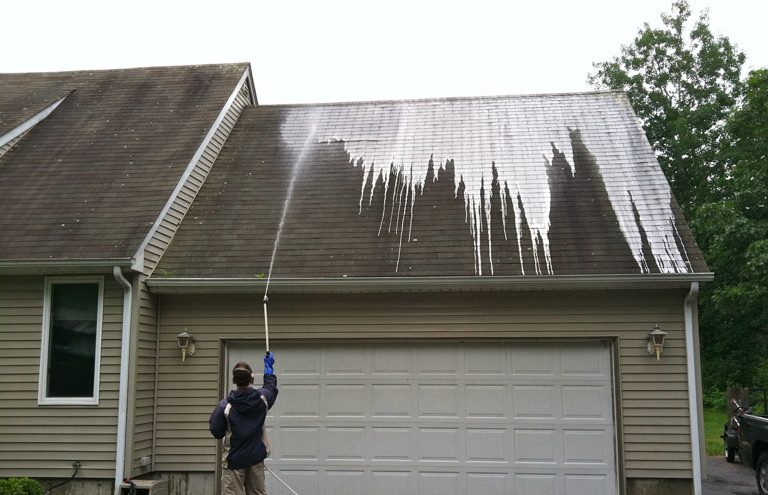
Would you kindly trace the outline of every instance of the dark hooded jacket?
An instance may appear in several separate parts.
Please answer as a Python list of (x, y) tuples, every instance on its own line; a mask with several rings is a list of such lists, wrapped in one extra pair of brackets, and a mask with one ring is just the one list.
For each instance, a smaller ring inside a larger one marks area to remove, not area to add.
[[(267, 456), (266, 447), (263, 441), (263, 428), (268, 409), (272, 407), (278, 393), (276, 376), (264, 374), (264, 386), (260, 389), (249, 388), (232, 390), (226, 398), (219, 402), (213, 411), (209, 419), (209, 429), (215, 438), (223, 438), (229, 429), (231, 433), (229, 440), (229, 452), (227, 459), (229, 469), (242, 469), (261, 463)], [(227, 418), (225, 412), (227, 404), (232, 404)]]

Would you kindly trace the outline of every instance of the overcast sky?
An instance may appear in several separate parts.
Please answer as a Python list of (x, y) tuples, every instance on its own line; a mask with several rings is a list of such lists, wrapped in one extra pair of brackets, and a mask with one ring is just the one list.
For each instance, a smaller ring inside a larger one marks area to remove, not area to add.
[[(126, 67), (234, 62), (251, 62), (258, 98), (261, 104), (515, 94), (590, 90), (586, 78), (594, 63), (619, 54), (620, 45), (630, 43), (644, 22), (660, 26), (660, 13), (669, 11), (671, 0), (562, 0), (452, 1), (389, 0), (373, 2), (325, 0), (305, 1), (144, 1), (26, 0), (3, 3), (0, 72), (22, 72), (122, 68)], [(747, 68), (768, 67), (768, 43), (765, 38), (765, 21), (768, 17), (768, 0), (691, 0), (694, 16), (707, 7), (713, 32), (725, 35), (747, 53)]]

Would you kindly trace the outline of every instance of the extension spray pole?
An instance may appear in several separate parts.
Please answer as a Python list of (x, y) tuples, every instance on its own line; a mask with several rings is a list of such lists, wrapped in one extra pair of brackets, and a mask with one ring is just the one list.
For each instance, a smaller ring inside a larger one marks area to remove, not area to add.
[(268, 317), (267, 309), (267, 305), (269, 300), (266, 294), (263, 299), (264, 319), (265, 338), (266, 350), (266, 355), (269, 355), (270, 349), (269, 340)]
[[(268, 356), (270, 351), (269, 342), (268, 318), (267, 307), (269, 300), (265, 292), (263, 300), (264, 316), (265, 341), (266, 349), (266, 355)], [(298, 495), (299, 494), (295, 491), (267, 465), (264, 463), (265, 468), (284, 486), (294, 495)]]

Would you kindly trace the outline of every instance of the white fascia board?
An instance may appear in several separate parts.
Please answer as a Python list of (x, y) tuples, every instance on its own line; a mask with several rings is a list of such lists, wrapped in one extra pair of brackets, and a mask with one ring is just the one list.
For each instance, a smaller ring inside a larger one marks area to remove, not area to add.
[[(688, 288), (692, 282), (705, 282), (713, 279), (713, 274), (709, 273), (671, 275), (575, 276), (475, 277), (389, 277), (292, 279), (284, 278), (270, 280), (270, 291), (280, 293), (371, 293), (404, 291), (408, 292), (425, 291), (447, 292), (509, 290), (563, 290), (586, 289), (629, 289)], [(266, 278), (179, 278), (153, 277), (146, 282), (153, 293), (258, 293), (266, 290)]]
[(107, 258), (103, 259), (64, 259), (42, 260), (37, 259), (23, 260), (0, 260), (0, 275), (41, 274), (94, 273), (111, 273), (114, 266), (120, 266), (128, 269), (134, 262), (128, 258), (119, 258), (115, 259)]
[(192, 173), (208, 145), (212, 139), (233, 103), (237, 97), (243, 84), (250, 77), (250, 71), (248, 67), (243, 73), (234, 90), (221, 110), (200, 145), (191, 159), (172, 193), (161, 211), (155, 220), (151, 228), (140, 245), (133, 257), (134, 263), (132, 270), (139, 272), (143, 271), (144, 251), (156, 232), (163, 220), (166, 216)]
[(25, 133), (35, 126), (37, 124), (49, 116), (70, 94), (67, 94), (15, 128), (0, 136), (0, 147), (4, 146)]

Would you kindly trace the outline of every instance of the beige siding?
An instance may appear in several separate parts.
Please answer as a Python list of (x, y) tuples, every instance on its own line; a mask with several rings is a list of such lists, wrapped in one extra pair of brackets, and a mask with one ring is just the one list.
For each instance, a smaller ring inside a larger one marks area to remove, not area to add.
[(44, 277), (0, 277), (0, 476), (69, 477), (72, 473), (72, 462), (79, 461), (83, 464), (79, 476), (86, 478), (102, 478), (114, 476), (123, 292), (111, 276), (104, 276), (104, 310), (101, 349), (100, 398), (98, 406), (39, 406), (37, 402), (43, 313)]
[(144, 273), (149, 276), (157, 265), (160, 259), (170, 243), (176, 230), (180, 224), (211, 169), (227, 138), (231, 132), (244, 107), (250, 104), (251, 99), (249, 82), (246, 80), (215, 132), (171, 207), (163, 218), (157, 230), (147, 245), (144, 254)]
[[(270, 305), (270, 335), (279, 374), (280, 340), (335, 339), (470, 339), (611, 338), (617, 342), (617, 360), (619, 368), (620, 418), (625, 476), (631, 478), (692, 477), (682, 304), (685, 293), (681, 291), (637, 291), (633, 292), (430, 294), (355, 296), (288, 296), (275, 294)], [(214, 471), (215, 445), (207, 430), (207, 417), (218, 399), (217, 373), (220, 359), (220, 339), (263, 339), (263, 314), (259, 296), (186, 296), (162, 296), (156, 468), (161, 471)], [(646, 352), (647, 335), (657, 322), (669, 335), (662, 360), (658, 362)], [(197, 340), (197, 353), (182, 364), (174, 336), (186, 327)]]
[(137, 335), (137, 342), (135, 354), (135, 382), (133, 439), (132, 466), (131, 475), (136, 476), (149, 471), (152, 465), (140, 466), (140, 459), (145, 456), (152, 456), (153, 444), (154, 398), (157, 328), (157, 298), (146, 291), (145, 277), (141, 276), (139, 283), (138, 319), (136, 323)]

